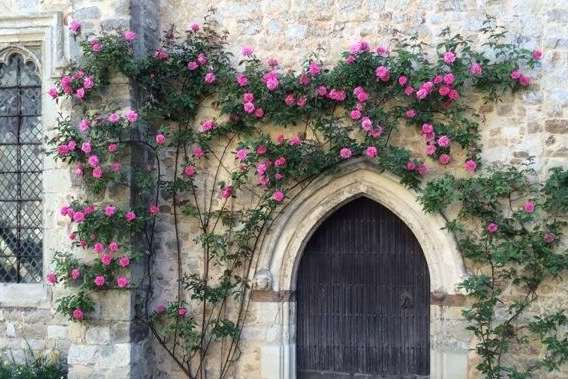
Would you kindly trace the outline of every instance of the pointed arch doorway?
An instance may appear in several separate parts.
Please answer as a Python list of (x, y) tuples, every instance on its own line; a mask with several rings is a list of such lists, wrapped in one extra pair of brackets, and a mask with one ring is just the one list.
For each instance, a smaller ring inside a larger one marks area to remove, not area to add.
[(296, 357), (298, 379), (399, 378), (409, 379), (428, 378), (430, 373), (430, 281), (428, 267), (421, 248), (413, 233), (398, 217), (385, 207), (365, 197), (359, 197), (338, 209), (319, 226), (307, 243), (298, 268), (296, 288), (297, 314)]

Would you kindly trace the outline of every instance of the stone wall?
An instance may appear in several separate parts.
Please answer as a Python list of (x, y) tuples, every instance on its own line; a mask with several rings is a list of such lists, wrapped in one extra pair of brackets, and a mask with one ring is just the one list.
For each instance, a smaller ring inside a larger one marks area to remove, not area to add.
[[(568, 164), (568, 90), (565, 83), (568, 74), (568, 2), (561, 0), (422, 0), (204, 0), (200, 1), (168, 0), (153, 0), (9, 0), (0, 3), (0, 41), (10, 43), (2, 37), (5, 24), (17, 24), (16, 20), (27, 20), (26, 30), (36, 27), (39, 18), (49, 15), (48, 29), (51, 37), (41, 41), (49, 52), (61, 52), (48, 61), (43, 53), (46, 86), (58, 73), (60, 67), (78, 54), (78, 45), (67, 33), (62, 24), (71, 16), (81, 20), (84, 34), (119, 27), (134, 29), (143, 37), (136, 47), (140, 53), (155, 46), (159, 32), (173, 23), (182, 31), (192, 21), (200, 22), (211, 6), (217, 9), (215, 17), (230, 33), (229, 48), (238, 56), (242, 45), (251, 45), (262, 59), (274, 57), (286, 68), (299, 68), (309, 52), (321, 48), (324, 61), (333, 65), (341, 51), (363, 37), (373, 44), (387, 44), (393, 32), (416, 33), (426, 42), (435, 42), (439, 33), (446, 25), (480, 43), (476, 32), (487, 13), (496, 17), (499, 23), (507, 26), (516, 38), (529, 48), (544, 49), (543, 69), (534, 73), (537, 84), (521, 94), (509, 95), (502, 104), (484, 104), (479, 98), (473, 105), (482, 116), (483, 159), (487, 162), (519, 163), (530, 156), (535, 156), (535, 166), (543, 176), (548, 167)], [(42, 285), (28, 287), (0, 286), (0, 349), (22, 356), (26, 341), (36, 351), (52, 349), (68, 357), (72, 378), (171, 378), (182, 377), (169, 357), (133, 322), (135, 297), (121, 293), (106, 293), (95, 322), (87, 325), (71, 324), (55, 314), (53, 299), (58, 295)], [(232, 377), (236, 379), (290, 378), (291, 372), (278, 366), (294, 353), (281, 348), (293, 332), (293, 302), (253, 302), (250, 311), (249, 326), (244, 333), (243, 351)], [(46, 163), (45, 198), (46, 242), (46, 268), (53, 250), (69, 246), (67, 225), (58, 215), (58, 207), (81, 195), (80, 189), (73, 185), (68, 168), (54, 163), (48, 159)], [(175, 262), (172, 249), (171, 217), (167, 211), (160, 215), (160, 252), (153, 263), (156, 270), (156, 303), (170, 298), (175, 281)], [(445, 321), (434, 328), (434, 342), (463, 352), (467, 351), (467, 337), (460, 333), (460, 307), (444, 305), (433, 305), (433, 317)], [(196, 231), (194, 223), (184, 223), (182, 232), (185, 268), (194, 268), (200, 265), (192, 239)], [(545, 287), (543, 306), (563, 302), (567, 289), (565, 284), (557, 282)], [(118, 82), (113, 90), (120, 92), (126, 104), (135, 101), (135, 94), (127, 82)], [(422, 155), (422, 144), (418, 137), (403, 131), (400, 137)], [(46, 130), (55, 117), (57, 109), (48, 101), (44, 101), (44, 117)], [(119, 200), (129, 202), (129, 194), (120, 194)], [(469, 377), (477, 378), (470, 361)], [(448, 170), (462, 165), (457, 160)], [(444, 378), (459, 378), (446, 373)], [(549, 377), (566, 377), (567, 373)]]

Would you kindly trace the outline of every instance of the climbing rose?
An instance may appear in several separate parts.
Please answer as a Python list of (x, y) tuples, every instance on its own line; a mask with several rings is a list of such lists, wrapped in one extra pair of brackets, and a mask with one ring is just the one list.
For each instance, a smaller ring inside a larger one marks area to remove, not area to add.
[(111, 153), (113, 153), (117, 151), (118, 149), (118, 145), (116, 143), (112, 143), (108, 145), (108, 151)]
[(361, 121), (361, 126), (363, 130), (367, 131), (371, 130), (372, 126), (372, 122), (369, 117), (364, 117)]
[(137, 36), (135, 32), (131, 31), (126, 31), (124, 32), (123, 33), (123, 37), (126, 41), (130, 42), (136, 39)]
[(81, 29), (81, 23), (78, 21), (74, 20), (72, 21), (71, 21), (68, 27), (69, 30), (75, 35), (79, 34)]
[(406, 164), (406, 168), (408, 171), (412, 171), (416, 169), (416, 165), (415, 162), (411, 161), (408, 161)]
[(447, 154), (441, 154), (438, 160), (440, 164), (445, 165), (449, 164), (451, 157)]
[(101, 243), (101, 242), (97, 242), (94, 244), (94, 248), (95, 252), (100, 253), (104, 252), (104, 244)]
[(294, 135), (296, 136), (291, 137), (288, 143), (289, 143), (290, 146), (296, 146), (301, 144), (301, 139), (298, 135)]
[(51, 87), (48, 91), (48, 95), (53, 98), (51, 99), (56, 99), (58, 96), (58, 92), (56, 88), (55, 87)]
[(97, 287), (102, 287), (105, 283), (105, 277), (102, 275), (97, 275), (95, 278), (94, 282)]
[(73, 268), (70, 275), (73, 280), (78, 280), (80, 278), (81, 274), (81, 272), (79, 268), (75, 268), (74, 270)]
[(214, 73), (213, 72), (209, 72), (205, 75), (204, 80), (207, 84), (211, 84), (215, 83), (216, 79), (216, 77)]
[(444, 147), (448, 147), (450, 144), (450, 139), (446, 135), (442, 135), (444, 136), (439, 137), (437, 142), (439, 146)]
[(276, 71), (272, 71), (265, 74), (264, 73), (263, 79), (267, 88), (271, 91), (275, 90), (279, 85), (278, 75)]
[(166, 306), (163, 304), (158, 304), (156, 307), (156, 313), (164, 313), (166, 310)]
[(87, 154), (91, 153), (92, 149), (92, 147), (91, 143), (87, 142), (83, 142), (81, 146), (81, 150), (86, 154)]
[(196, 32), (200, 30), (200, 26), (199, 24), (194, 22), (190, 25), (190, 29), (191, 31)]
[(124, 276), (119, 276), (117, 279), (117, 286), (120, 288), (124, 288), (128, 286), (129, 282), (128, 278)]
[(85, 96), (85, 90), (84, 88), (80, 88), (76, 90), (75, 96), (80, 100), (82, 100)]
[(109, 217), (113, 216), (116, 212), (116, 207), (112, 206), (113, 205), (110, 205), (106, 206), (104, 211), (105, 215)]
[(204, 156), (204, 152), (202, 148), (200, 146), (196, 146), (193, 150), (193, 156), (197, 159), (199, 159), (203, 157)]
[(465, 170), (471, 172), (475, 172), (475, 171), (477, 167), (477, 163), (473, 160), (467, 160), (464, 164), (464, 166)]
[(450, 92), (451, 91), (450, 87), (446, 86), (441, 86), (438, 91), (438, 92), (440, 95), (441, 96), (447, 96)]
[(314, 62), (313, 62), (309, 64), (308, 71), (311, 74), (309, 75), (315, 76), (319, 75), (321, 71), (321, 69), (320, 65)]
[(283, 201), (285, 197), (284, 193), (282, 191), (278, 190), (274, 192), (272, 198), (275, 202), (279, 203)]
[(452, 85), (454, 83), (455, 77), (452, 73), (448, 73), (443, 76), (443, 82), (448, 85)]
[(376, 68), (375, 73), (376, 77), (382, 81), (386, 82), (387, 81), (389, 80), (390, 76), (390, 71), (387, 67), (383, 66), (380, 66)]
[(131, 222), (135, 220), (137, 216), (136, 216), (135, 212), (131, 211), (127, 211), (129, 212), (126, 212), (125, 217), (128, 222)]
[(245, 112), (250, 114), (255, 112), (255, 105), (251, 102), (247, 102), (243, 104), (243, 108)]
[(84, 221), (85, 217), (84, 213), (80, 211), (76, 211), (78, 212), (74, 212), (73, 217), (73, 221), (77, 223)]
[(473, 63), (475, 64), (470, 65), (469, 70), (470, 73), (475, 76), (478, 76), (482, 74), (482, 68), (481, 64), (477, 63)]
[(521, 79), (520, 78), (522, 75), (520, 71), (521, 70), (513, 70), (511, 73), (511, 78), (515, 80)]
[(160, 209), (158, 205), (152, 204), (149, 208), (149, 213), (154, 216), (158, 214), (160, 211)]
[(126, 117), (129, 122), (133, 123), (137, 121), (138, 119), (138, 113), (131, 109), (126, 113)]
[(84, 172), (83, 173), (83, 168), (81, 164), (79, 164), (75, 167), (74, 172), (74, 174), (77, 176), (83, 176)]
[(448, 51), (443, 54), (443, 61), (447, 64), (453, 64), (456, 58), (456, 54), (455, 53), (451, 51)]
[(369, 50), (369, 46), (368, 42), (362, 40), (355, 43), (351, 46), (350, 52), (353, 54), (357, 54), (363, 52), (365, 52)]
[(429, 134), (433, 133), (434, 129), (432, 124), (428, 123), (423, 123), (421, 129), (423, 134)]
[(523, 204), (523, 210), (527, 213), (533, 213), (535, 209), (535, 204), (533, 201), (529, 200)]
[(352, 120), (356, 120), (360, 119), (362, 115), (360, 110), (356, 109), (354, 109), (350, 112), (350, 116)]
[(199, 66), (197, 62), (193, 61), (189, 61), (191, 62), (188, 62), (187, 66), (188, 70), (192, 71), (196, 70)]
[(123, 256), (119, 258), (118, 263), (121, 267), (125, 268), (129, 266), (130, 261), (128, 256)]
[(108, 247), (110, 252), (116, 252), (119, 248), (119, 244), (115, 241), (113, 241), (109, 243)]
[(119, 122), (120, 118), (120, 116), (116, 113), (114, 112), (110, 114), (107, 119), (110, 123), (114, 124)]
[(282, 167), (286, 166), (287, 162), (285, 157), (278, 157), (274, 162), (275, 167)]
[(161, 48), (159, 48), (155, 50), (154, 54), (154, 58), (164, 61), (168, 59), (169, 57), (169, 56), (168, 52)]
[(103, 46), (99, 41), (95, 39), (90, 42), (90, 47), (93, 52), (96, 53), (100, 52), (102, 50)]
[(378, 55), (385, 58), (389, 56), (389, 52), (388, 48), (383, 46), (378, 46), (376, 50)]
[(356, 87), (353, 92), (358, 101), (358, 102), (363, 103), (367, 101), (369, 96), (368, 95), (368, 94), (364, 89), (363, 87)]
[(241, 50), (242, 55), (246, 57), (249, 57), (254, 54), (253, 53), (254, 51), (252, 47), (248, 46), (243, 46)]
[(419, 174), (419, 175), (423, 176), (427, 175), (428, 171), (429, 171), (428, 167), (424, 164), (419, 164), (416, 169), (416, 170)]
[(239, 86), (243, 87), (247, 85), (248, 85), (248, 79), (246, 75), (240, 73), (236, 75), (236, 80), (239, 85)]
[(160, 133), (155, 136), (155, 142), (159, 145), (161, 145), (165, 143), (165, 139), (166, 139), (164, 134)]
[(204, 133), (210, 131), (216, 127), (216, 125), (214, 121), (212, 120), (205, 120), (201, 123), (200, 127), (200, 131)]
[(342, 159), (347, 159), (351, 158), (352, 154), (352, 152), (349, 148), (345, 147), (340, 150), (340, 154), (339, 154)]
[(491, 234), (493, 234), (497, 232), (499, 228), (497, 224), (493, 223), (489, 223), (486, 228), (487, 232)]
[(189, 165), (185, 167), (183, 171), (184, 175), (185, 175), (188, 177), (192, 177), (196, 174), (196, 170), (195, 166), (191, 165)]
[(102, 177), (103, 175), (102, 167), (98, 166), (94, 168), (92, 172), (92, 176), (98, 179)]
[(89, 155), (88, 161), (87, 159), (89, 165), (92, 167), (96, 167), (98, 166), (100, 162), (98, 156), (96, 155), (91, 155), (90, 157)]
[(187, 313), (187, 309), (185, 307), (182, 307), (178, 308), (178, 314), (180, 317), (184, 317)]
[(231, 186), (226, 186), (222, 188), (221, 196), (223, 199), (227, 199), (231, 197), (233, 193), (233, 187)]
[(83, 87), (86, 89), (91, 89), (94, 85), (94, 81), (92, 76), (88, 76), (83, 79)]
[(405, 117), (410, 119), (415, 117), (417, 114), (416, 110), (412, 109), (408, 109), (405, 113)]
[(290, 106), (294, 105), (296, 100), (293, 94), (289, 94), (285, 97), (284, 101), (286, 105)]
[(246, 160), (247, 157), (249, 152), (248, 149), (244, 148), (243, 148), (236, 150), (235, 156), (239, 161), (243, 161)]
[(543, 238), (546, 243), (551, 243), (555, 241), (556, 239), (556, 235), (554, 233), (548, 232), (546, 233), (545, 233)]
[(86, 132), (90, 127), (90, 121), (86, 119), (82, 119), (79, 124), (79, 128), (81, 132)]
[(538, 60), (542, 59), (543, 55), (543, 54), (542, 50), (534, 49), (536, 50), (533, 50), (531, 55), (534, 60)]
[(530, 83), (530, 78), (526, 77), (528, 76), (521, 75), (521, 77), (519, 79), (519, 83), (521, 86), (525, 86), (525, 87), (529, 85)]
[(50, 272), (49, 274), (48, 272), (46, 279), (48, 284), (51, 285), (55, 285), (57, 282), (57, 277), (55, 273), (54, 272)]
[(72, 313), (72, 317), (76, 320), (82, 320), (84, 316), (84, 315), (83, 311), (79, 308), (75, 308)]
[(434, 154), (436, 151), (436, 146), (433, 144), (427, 144), (426, 148), (425, 153), (430, 156)]
[(109, 254), (102, 254), (100, 257), (101, 263), (105, 266), (107, 266), (111, 264), (112, 262), (112, 256)]
[(256, 118), (262, 118), (264, 115), (264, 110), (261, 108), (257, 108), (254, 113)]
[(378, 152), (377, 148), (374, 146), (368, 146), (366, 150), (366, 155), (371, 158), (375, 158), (377, 156)]
[(262, 155), (266, 154), (267, 150), (267, 147), (264, 145), (258, 145), (256, 148), (256, 154), (258, 155)]

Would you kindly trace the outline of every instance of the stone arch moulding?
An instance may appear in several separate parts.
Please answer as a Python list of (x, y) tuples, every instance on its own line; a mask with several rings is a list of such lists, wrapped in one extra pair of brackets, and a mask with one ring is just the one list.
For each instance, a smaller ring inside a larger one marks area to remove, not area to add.
[[(432, 293), (445, 297), (457, 297), (461, 295), (458, 285), (466, 276), (463, 260), (452, 235), (445, 228), (445, 220), (439, 215), (426, 215), (417, 200), (417, 194), (403, 186), (395, 176), (379, 172), (375, 165), (365, 160), (355, 160), (340, 166), (337, 172), (331, 175), (324, 175), (317, 179), (295, 199), (287, 207), (274, 222), (262, 243), (254, 283), (253, 301), (257, 301), (261, 314), (271, 314), (272, 320), (266, 319), (267, 325), (271, 325), (261, 348), (261, 370), (263, 379), (296, 379), (295, 340), (296, 313), (293, 295), (296, 285), (296, 274), (305, 245), (319, 225), (335, 210), (357, 197), (365, 196), (385, 206), (401, 219), (414, 234), (422, 248), (429, 269)], [(469, 336), (461, 335), (449, 345), (445, 344), (443, 335), (450, 333), (442, 304), (436, 304), (433, 297), (431, 309), (431, 379), (461, 379), (466, 377)]]
[(411, 229), (421, 246), (429, 268), (432, 292), (448, 295), (459, 294), (458, 285), (466, 275), (462, 259), (453, 237), (445, 228), (445, 220), (439, 215), (425, 214), (417, 200), (417, 194), (403, 186), (395, 176), (379, 172), (372, 163), (363, 161), (353, 161), (341, 167), (336, 174), (323, 176), (312, 183), (309, 188), (303, 191), (274, 222), (260, 249), (261, 254), (255, 281), (259, 289), (271, 290), (277, 292), (295, 290), (296, 273), (303, 250), (310, 237), (327, 216), (347, 202), (361, 196), (367, 197), (381, 204), (393, 212)]

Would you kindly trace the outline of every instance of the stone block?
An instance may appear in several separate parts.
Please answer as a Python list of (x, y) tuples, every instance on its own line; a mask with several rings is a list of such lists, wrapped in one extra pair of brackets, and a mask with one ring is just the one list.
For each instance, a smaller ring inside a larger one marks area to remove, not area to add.
[(67, 360), (68, 364), (72, 366), (76, 365), (80, 365), (85, 366), (93, 365), (100, 360), (100, 347), (91, 345), (84, 345), (72, 344), (69, 350)]
[(85, 335), (85, 339), (87, 344), (107, 344), (111, 342), (111, 335), (109, 326), (88, 326)]

